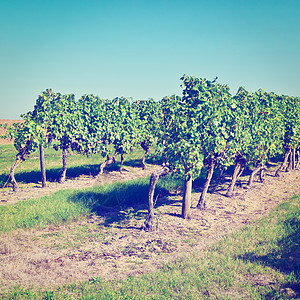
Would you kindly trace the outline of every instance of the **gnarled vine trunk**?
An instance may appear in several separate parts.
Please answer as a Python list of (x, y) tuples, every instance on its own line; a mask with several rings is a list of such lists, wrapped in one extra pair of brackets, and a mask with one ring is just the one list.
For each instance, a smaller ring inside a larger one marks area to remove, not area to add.
[(267, 168), (263, 169), (260, 171), (260, 182), (263, 183), (265, 179), (265, 171)]
[(209, 186), (213, 175), (214, 169), (216, 162), (215, 160), (211, 159), (211, 161), (210, 161), (207, 175), (203, 190), (200, 197), (199, 201), (197, 205), (197, 208), (203, 210), (206, 208), (206, 197), (208, 189)]
[(145, 170), (146, 166), (145, 163), (146, 155), (149, 154), (149, 145), (145, 142), (147, 141), (143, 141), (142, 143), (141, 141), (141, 146), (142, 148), (145, 152), (142, 158), (141, 159), (141, 165), (143, 170)]
[(145, 152), (141, 160), (142, 169), (145, 170), (146, 168), (145, 159), (146, 161), (146, 155), (149, 154), (149, 149), (145, 150)]
[(246, 165), (246, 159), (241, 156), (240, 155), (237, 159), (236, 167), (235, 167), (231, 182), (226, 194), (226, 196), (230, 197), (233, 195), (233, 191), (237, 180), (240, 175), (241, 177), (242, 172), (244, 169)]
[(166, 176), (169, 172), (170, 171), (168, 167), (164, 167), (164, 168), (155, 172), (151, 174), (149, 187), (148, 202), (148, 215), (142, 227), (143, 230), (148, 230), (150, 231), (154, 229), (154, 223), (153, 225), (154, 217), (154, 210), (153, 212), (154, 206), (154, 202), (153, 202), (155, 187), (158, 181), (161, 177)]
[(117, 153), (116, 151), (115, 153), (111, 158), (108, 154), (107, 157), (107, 158), (100, 166), (100, 170), (97, 176), (95, 177), (97, 177), (103, 174), (103, 172), (105, 168), (106, 167), (110, 166), (112, 163), (116, 163), (116, 159)]
[[(262, 165), (258, 167), (253, 170), (249, 178), (247, 186), (248, 184), (249, 188), (252, 184), (255, 176), (258, 172), (263, 172), (265, 169), (266, 171), (266, 166), (264, 165)], [(264, 174), (260, 173), (261, 174), (260, 176), (260, 180), (262, 183), (263, 179), (263, 175)]]
[(285, 149), (287, 150), (286, 151), (284, 156), (284, 160), (280, 167), (276, 170), (275, 175), (277, 177), (281, 176), (280, 175), (279, 172), (284, 170), (285, 166), (286, 167), (286, 171), (288, 170), (288, 166), (287, 166), (289, 158), (291, 154), (291, 148), (289, 147)]
[(31, 141), (27, 141), (25, 146), (21, 149), (19, 151), (17, 155), (16, 154), (16, 159), (10, 170), (10, 178), (12, 185), (13, 190), (15, 193), (18, 189), (18, 185), (16, 180), (14, 176), (14, 172), (16, 168), (21, 162), (25, 161), (28, 156), (29, 152), (29, 149), (31, 145)]
[(18, 185), (16, 180), (14, 176), (14, 171), (17, 166), (23, 161), (18, 158), (16, 158), (16, 160), (12, 166), (10, 170), (10, 179), (12, 184), (12, 188), (14, 192), (18, 191)]
[(241, 165), (241, 167), (237, 175), (236, 181), (237, 179), (238, 181), (240, 177), (243, 173), (245, 169), (245, 166), (243, 165)]
[(64, 183), (66, 179), (67, 165), (67, 159), (69, 148), (70, 147), (67, 147), (62, 149), (62, 164), (63, 162), (61, 177), (60, 175), (59, 183)]

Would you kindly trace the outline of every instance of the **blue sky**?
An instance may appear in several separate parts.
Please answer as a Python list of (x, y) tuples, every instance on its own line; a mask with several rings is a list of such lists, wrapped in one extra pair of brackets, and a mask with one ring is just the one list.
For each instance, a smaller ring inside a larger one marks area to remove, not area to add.
[(17, 119), (23, 113), (32, 110), (39, 92), (51, 87), (55, 92), (74, 93), (77, 99), (84, 94), (94, 94), (107, 99), (123, 96), (138, 99), (147, 99), (151, 97), (158, 100), (165, 96), (175, 94), (181, 95), (180, 77), (185, 74), (212, 79), (218, 75), (219, 82), (228, 84), (233, 95), (240, 85), (251, 91), (261, 88), (267, 91), (294, 96), (300, 96), (300, 20), (299, 16), (300, 0), (218, 0), (212, 1), (142, 0), (72, 0), (42, 0), (9, 0), (0, 2), (0, 119)]

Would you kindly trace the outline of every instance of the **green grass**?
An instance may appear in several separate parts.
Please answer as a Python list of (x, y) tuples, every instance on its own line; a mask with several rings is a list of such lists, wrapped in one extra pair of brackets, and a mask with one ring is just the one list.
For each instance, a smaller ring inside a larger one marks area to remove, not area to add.
[[(67, 173), (67, 177), (74, 178), (83, 175), (96, 175), (99, 171), (100, 165), (105, 159), (99, 154), (92, 155), (88, 157), (87, 156), (78, 154), (74, 152), (70, 152), (67, 161), (68, 166)], [(29, 155), (26, 161), (20, 164), (15, 171), (15, 177), (18, 183), (38, 183), (41, 179), (40, 171), (39, 152), (37, 151)], [(53, 149), (47, 148), (45, 152), (46, 176), (48, 181), (57, 181), (59, 178), (61, 173), (62, 163), (61, 152)], [(8, 178), (10, 168), (14, 162), (17, 153), (13, 145), (0, 145), (0, 186), (3, 186)], [(140, 166), (140, 160), (143, 155), (143, 151), (137, 148), (135, 151), (125, 156), (124, 166)], [(113, 165), (108, 169), (112, 170), (117, 170), (120, 165), (120, 160), (117, 156), (118, 163)]]
[[(0, 232), (8, 232), (20, 228), (41, 228), (51, 224), (58, 225), (65, 222), (69, 222), (93, 213), (100, 215), (112, 209), (119, 211), (133, 207), (133, 208), (142, 205), (147, 208), (149, 185), (149, 177), (125, 182), (111, 184), (95, 187), (79, 190), (60, 190), (50, 195), (39, 198), (22, 201), (15, 204), (4, 205), (0, 206)], [(155, 195), (163, 196), (168, 194), (170, 190), (176, 190), (182, 185), (181, 181), (173, 176), (167, 176), (160, 181), (157, 186)], [(107, 217), (106, 224), (109, 224), (113, 222), (122, 221), (125, 215), (120, 213), (118, 216)]]
[(280, 205), (267, 216), (258, 221), (239, 230), (223, 239), (205, 251), (194, 251), (186, 254), (174, 262), (166, 263), (159, 271), (134, 277), (129, 277), (124, 280), (104, 281), (100, 277), (92, 278), (87, 282), (69, 284), (56, 288), (44, 290), (38, 290), (27, 289), (17, 286), (8, 291), (1, 294), (2, 299), (287, 299), (285, 292), (290, 287), (297, 295), (288, 299), (295, 299), (300, 296), (300, 265), (299, 258), (300, 248), (299, 244), (300, 238), (300, 196), (295, 196)]
[[(100, 214), (110, 208), (117, 206), (121, 209), (126, 209), (126, 208), (144, 203), (146, 208), (146, 202), (148, 197), (149, 183), (149, 178), (141, 178), (133, 181), (108, 185), (75, 191), (67, 190), (62, 190), (45, 197), (23, 201), (13, 205), (0, 206), (0, 232), (6, 232), (20, 228), (40, 228), (52, 224), (56, 225), (74, 220), (92, 213)], [(82, 155), (69, 155), (68, 160), (68, 169), (67, 176), (74, 177), (84, 174), (88, 175), (95, 174), (99, 171), (99, 165), (103, 158), (98, 155), (94, 155), (89, 158)], [(37, 182), (40, 177), (38, 153), (32, 153), (28, 159), (19, 166), (15, 176), (18, 182), (24, 183)], [(15, 151), (13, 145), (2, 145), (0, 148), (0, 184), (5, 182), (7, 178), (9, 169), (15, 159)], [(61, 160), (57, 152), (52, 149), (46, 149), (45, 153), (47, 169), (47, 179), (53, 181), (59, 177)], [(162, 195), (167, 194), (169, 190), (175, 190), (180, 189), (182, 185), (182, 181), (174, 176), (169, 175), (159, 182), (155, 193)], [(139, 165), (142, 151), (135, 151), (126, 157), (125, 165)], [(117, 218), (114, 217), (106, 219), (108, 223), (121, 220), (122, 214)], [(118, 169), (119, 163), (111, 166), (111, 169)]]
[(89, 209), (81, 205), (78, 205), (70, 201), (67, 201), (68, 197), (72, 194), (72, 191), (59, 191), (50, 196), (45, 196), (41, 198), (27, 200), (19, 202), (13, 205), (4, 205), (0, 206), (0, 220), (1, 218), (0, 229), (1, 232), (8, 232), (20, 228), (41, 228), (51, 224), (58, 225), (64, 222), (69, 222), (89, 213)]

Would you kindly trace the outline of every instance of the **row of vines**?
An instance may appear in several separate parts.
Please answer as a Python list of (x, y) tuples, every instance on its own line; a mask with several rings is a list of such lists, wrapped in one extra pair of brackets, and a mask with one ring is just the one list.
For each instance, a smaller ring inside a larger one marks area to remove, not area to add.
[(42, 174), (42, 183), (45, 187), (46, 181), (43, 153), (45, 147), (50, 147), (62, 151), (63, 165), (60, 182), (65, 182), (67, 166), (67, 157), (69, 149), (88, 156), (99, 153), (106, 158), (99, 168), (99, 177), (105, 168), (117, 160), (117, 155), (121, 157), (121, 170), (123, 164), (124, 156), (135, 148), (140, 147), (146, 152), (140, 163), (145, 169), (145, 158), (151, 148), (155, 149), (156, 156), (162, 163), (162, 169), (151, 175), (149, 193), (149, 217), (145, 223), (145, 228), (151, 228), (153, 219), (153, 198), (155, 186), (159, 178), (169, 173), (178, 173), (184, 180), (182, 214), (183, 218), (190, 218), (192, 180), (199, 176), (204, 166), (207, 170), (207, 177), (197, 207), (205, 210), (205, 201), (208, 188), (215, 169), (224, 170), (234, 164), (236, 166), (226, 195), (231, 196), (236, 182), (246, 166), (251, 166), (253, 170), (248, 183), (250, 187), (255, 175), (259, 174), (263, 182), (267, 163), (273, 158), (283, 155), (285, 159), (276, 173), (278, 177), (280, 171), (297, 168), (300, 163), (300, 98), (266, 92), (261, 89), (253, 93), (241, 87), (233, 97), (227, 85), (205, 79), (184, 75), (182, 79), (183, 96), (166, 97), (157, 102), (152, 99), (133, 101), (124, 97), (107, 100), (91, 95), (85, 95), (76, 101), (74, 95), (62, 95), (49, 89), (39, 95), (33, 110), (21, 116), (25, 122), (9, 127), (7, 137), (13, 138), (15, 147), (18, 152), (15, 162), (11, 169), (10, 174), (13, 190), (17, 190), (18, 186), (14, 176), (14, 170), (19, 163), (25, 160), (29, 154), (39, 148)]
[(14, 145), (17, 151), (16, 160), (10, 171), (10, 178), (14, 192), (18, 190), (18, 185), (14, 176), (14, 170), (21, 162), (25, 161), (28, 156), (39, 148), (42, 174), (42, 187), (46, 186), (46, 178), (44, 156), (44, 149), (49, 146), (62, 152), (63, 168), (58, 182), (62, 183), (66, 180), (67, 162), (67, 157), (70, 150), (89, 156), (95, 154), (100, 154), (107, 159), (101, 164), (98, 176), (102, 175), (104, 168), (115, 162), (118, 154), (121, 158), (121, 170), (123, 165), (124, 155), (130, 152), (135, 148), (140, 146), (145, 150), (145, 154), (141, 159), (142, 168), (145, 168), (145, 157), (156, 140), (154, 127), (159, 125), (159, 105), (152, 99), (145, 101), (137, 101), (133, 102), (126, 98), (116, 98), (112, 100), (104, 100), (92, 95), (84, 95), (76, 102), (74, 95), (62, 95), (49, 89), (40, 94), (33, 109), (22, 116), (23, 122), (15, 124), (7, 129), (5, 137), (14, 139)]
[[(205, 209), (206, 194), (216, 167), (223, 170), (235, 164), (233, 176), (227, 191), (227, 196), (231, 196), (236, 182), (246, 166), (251, 166), (253, 170), (247, 185), (251, 186), (254, 177), (259, 171), (261, 180), (263, 181), (267, 163), (273, 158), (284, 154), (284, 161), (277, 171), (276, 176), (283, 170), (296, 169), (300, 163), (299, 147), (300, 143), (300, 98), (265, 92), (261, 89), (252, 93), (241, 87), (233, 97), (228, 86), (214, 81), (187, 76), (183, 76), (182, 79), (183, 97), (166, 97), (160, 103), (162, 123), (157, 145), (161, 147), (162, 154), (167, 165), (162, 172), (152, 177), (150, 188), (149, 207), (153, 208), (153, 191), (158, 178), (170, 172), (177, 172), (181, 174), (184, 180), (182, 214), (183, 218), (190, 218), (192, 179), (198, 177), (203, 167), (207, 167), (207, 177), (197, 207), (201, 209)], [(146, 227), (151, 227), (151, 220), (153, 220), (153, 210), (149, 209), (150, 213), (149, 222), (144, 223)]]

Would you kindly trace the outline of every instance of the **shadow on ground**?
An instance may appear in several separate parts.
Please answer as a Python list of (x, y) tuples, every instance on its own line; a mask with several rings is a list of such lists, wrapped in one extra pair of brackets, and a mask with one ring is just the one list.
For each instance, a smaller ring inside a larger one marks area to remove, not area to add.
[[(120, 224), (133, 217), (137, 219), (141, 218), (145, 219), (147, 215), (149, 184), (149, 177), (147, 178), (142, 178), (131, 181), (116, 183), (98, 187), (94, 189), (84, 192), (75, 192), (70, 196), (69, 201), (80, 204), (88, 208), (92, 212), (99, 216), (105, 216), (105, 221), (104, 225), (108, 226), (114, 223)], [(157, 184), (155, 192), (154, 199), (158, 199), (155, 207), (168, 204), (172, 202), (168, 197), (170, 194), (169, 190), (164, 187), (164, 183), (162, 179), (161, 182)]]
[[(100, 163), (98, 164), (85, 165), (74, 167), (69, 167), (67, 170), (67, 179), (75, 179), (83, 175), (86, 176), (96, 176), (100, 169)], [(37, 183), (41, 181), (41, 171), (20, 172), (20, 174), (16, 168), (15, 174), (15, 178), (17, 182), (26, 184), (31, 183)], [(61, 175), (61, 168), (54, 168), (46, 170), (46, 175), (47, 181), (52, 182), (58, 182)], [(133, 160), (129, 160), (124, 162), (124, 167), (128, 166), (135, 167), (140, 167), (141, 163), (139, 159), (135, 159)], [(107, 172), (118, 171), (120, 167), (120, 163), (118, 162), (114, 164), (105, 169)], [(0, 182), (2, 186), (6, 182), (8, 178), (8, 174), (0, 174)]]
[[(246, 253), (238, 257), (239, 258), (254, 263), (258, 263), (272, 268), (278, 270), (282, 273), (289, 275), (294, 274), (296, 281), (295, 283), (280, 287), (279, 291), (274, 291), (266, 296), (266, 299), (286, 299), (284, 298), (279, 298), (284, 295), (284, 292), (291, 289), (294, 292), (296, 300), (300, 298), (300, 243), (299, 245), (300, 237), (300, 223), (299, 219), (295, 217), (284, 222), (284, 228), (290, 232), (292, 232), (284, 238), (278, 241), (277, 246), (275, 250), (265, 255), (258, 256), (253, 253)], [(278, 295), (278, 293), (281, 294), (283, 293), (283, 295)], [(275, 297), (281, 296), (278, 298)]]

